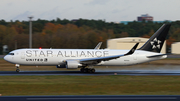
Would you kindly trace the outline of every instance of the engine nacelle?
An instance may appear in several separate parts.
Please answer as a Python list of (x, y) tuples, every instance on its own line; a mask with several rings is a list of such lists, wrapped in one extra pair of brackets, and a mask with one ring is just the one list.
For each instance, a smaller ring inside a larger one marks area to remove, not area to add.
[(76, 69), (82, 65), (77, 61), (73, 60), (69, 60), (67, 61), (66, 62), (66, 68), (69, 69)]

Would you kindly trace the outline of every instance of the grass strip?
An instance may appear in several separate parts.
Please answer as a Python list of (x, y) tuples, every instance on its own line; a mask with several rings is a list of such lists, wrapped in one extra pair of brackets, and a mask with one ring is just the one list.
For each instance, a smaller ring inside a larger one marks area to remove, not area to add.
[(3, 96), (10, 95), (180, 95), (180, 77), (178, 76), (123, 76), (115, 75), (113, 76), (0, 76), (0, 92)]

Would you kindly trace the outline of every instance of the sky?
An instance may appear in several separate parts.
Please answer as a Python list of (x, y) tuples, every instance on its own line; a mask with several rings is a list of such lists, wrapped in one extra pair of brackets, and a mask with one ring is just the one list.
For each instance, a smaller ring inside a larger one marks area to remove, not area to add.
[(106, 20), (104, 21), (109, 22), (132, 21), (137, 20), (137, 16), (141, 16), (143, 14), (149, 14), (149, 15), (154, 17), (154, 21), (161, 21), (168, 20), (175, 21), (180, 20), (180, 0), (0, 0), (0, 20), (3, 19), (6, 21), (14, 20), (12, 21), (18, 20), (22, 21), (23, 20), (27, 21), (29, 16), (34, 16), (33, 20), (42, 19), (50, 20), (58, 18), (63, 19), (67, 19), (69, 20), (82, 18), (83, 19)]

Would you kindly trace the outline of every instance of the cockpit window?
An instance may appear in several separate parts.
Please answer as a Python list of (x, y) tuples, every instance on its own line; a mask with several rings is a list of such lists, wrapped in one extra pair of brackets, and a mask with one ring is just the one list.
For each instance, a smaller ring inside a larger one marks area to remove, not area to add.
[(14, 53), (10, 53), (7, 55), (14, 55)]

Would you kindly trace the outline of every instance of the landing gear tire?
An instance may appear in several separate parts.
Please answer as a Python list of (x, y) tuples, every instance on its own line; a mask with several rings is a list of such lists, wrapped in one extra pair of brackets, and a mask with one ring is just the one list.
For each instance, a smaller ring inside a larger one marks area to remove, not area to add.
[(92, 68), (82, 68), (79, 70), (83, 73), (95, 73), (95, 69), (94, 68), (90, 69)]
[(20, 68), (19, 70), (20, 65), (19, 64), (15, 64), (16, 70), (16, 72), (20, 72)]
[(16, 72), (20, 72), (20, 69), (18, 68), (17, 67)]
[(84, 72), (84, 68), (81, 68), (80, 70), (83, 74)]
[(91, 69), (91, 73), (95, 73), (95, 69), (93, 69), (95, 68)]
[(88, 68), (87, 72), (90, 73), (91, 73), (91, 69)]
[(88, 73), (88, 68), (85, 68), (84, 71), (86, 73)]

